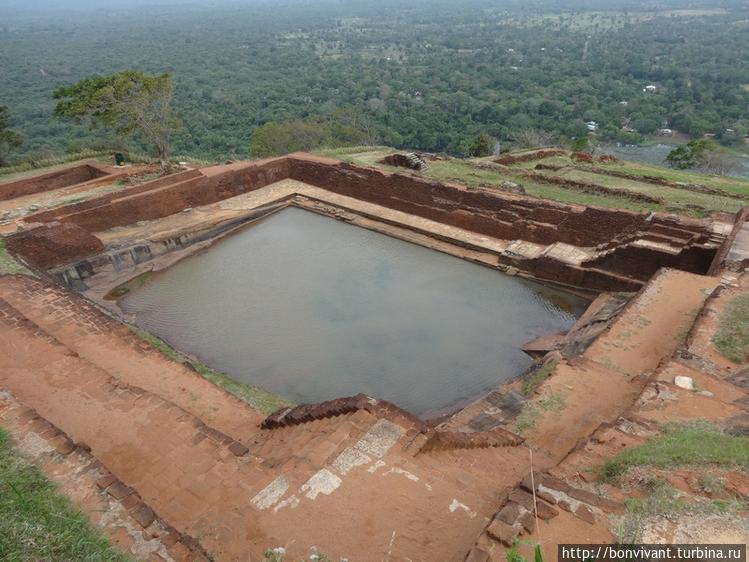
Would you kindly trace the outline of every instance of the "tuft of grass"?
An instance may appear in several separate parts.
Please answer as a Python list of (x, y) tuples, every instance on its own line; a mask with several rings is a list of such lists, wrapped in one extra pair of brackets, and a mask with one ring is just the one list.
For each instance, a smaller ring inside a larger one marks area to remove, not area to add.
[(0, 237), (0, 275), (11, 274), (23, 274), (32, 275), (31, 271), (14, 259), (7, 250), (5, 241)]
[(642, 542), (642, 533), (652, 519), (662, 517), (672, 520), (682, 514), (700, 515), (723, 514), (730, 513), (735, 514), (745, 509), (740, 502), (720, 500), (706, 501), (686, 501), (679, 492), (663, 480), (659, 480), (653, 487), (646, 488), (648, 495), (644, 498), (626, 498), (625, 503), (626, 511), (619, 524), (615, 534), (619, 544), (633, 544)]
[(720, 321), (719, 329), (713, 338), (714, 345), (723, 356), (736, 363), (743, 363), (749, 361), (749, 291), (736, 297), (728, 303)]
[(631, 467), (646, 465), (661, 468), (667, 468), (679, 466), (710, 465), (741, 468), (749, 471), (749, 436), (736, 436), (723, 433), (717, 428), (705, 422), (694, 422), (687, 424), (673, 424), (666, 426), (662, 435), (654, 438), (640, 446), (625, 450), (606, 462), (602, 468), (602, 478), (607, 481), (615, 481)]
[(552, 412), (561, 412), (566, 406), (566, 398), (564, 394), (556, 392), (558, 393), (551, 393), (546, 396), (539, 399), (538, 403), (542, 410)]
[(264, 413), (269, 414), (283, 407), (292, 405), (292, 403), (277, 395), (268, 392), (257, 387), (240, 382), (226, 374), (211, 368), (200, 362), (180, 352), (158, 337), (132, 325), (126, 324), (136, 335), (153, 346), (166, 356), (173, 360), (191, 365), (201, 376), (238, 398), (246, 402)]
[(522, 435), (526, 431), (535, 427), (539, 420), (544, 414), (544, 412), (551, 412), (557, 414), (566, 408), (566, 398), (564, 394), (558, 392), (551, 393), (538, 399), (537, 401), (525, 403), (522, 410), (516, 419), (516, 431)]
[(516, 431), (522, 436), (526, 431), (535, 427), (540, 413), (535, 404), (530, 403), (526, 403), (516, 420)]
[(699, 490), (706, 494), (712, 494), (720, 492), (724, 489), (724, 480), (717, 476), (709, 473), (707, 474), (701, 474), (698, 478), (697, 484), (699, 488)]
[(525, 396), (532, 396), (536, 390), (550, 375), (558, 363), (555, 359), (554, 361), (550, 361), (534, 371), (530, 376), (523, 380), (521, 391)]
[(629, 498), (625, 500), (626, 513), (620, 522), (616, 534), (618, 544), (633, 544), (641, 542), (643, 532), (648, 518), (663, 516), (672, 517), (685, 511), (686, 503), (679, 499), (676, 491), (665, 482), (661, 481), (653, 488), (648, 490), (648, 495), (645, 499)]
[(13, 447), (8, 433), (0, 429), (0, 560), (11, 562), (22, 562), (34, 560), (43, 560), (49, 562), (67, 562), (75, 560), (85, 560), (101, 562), (130, 562), (130, 558), (114, 549), (109, 543), (72, 504), (36, 467)]

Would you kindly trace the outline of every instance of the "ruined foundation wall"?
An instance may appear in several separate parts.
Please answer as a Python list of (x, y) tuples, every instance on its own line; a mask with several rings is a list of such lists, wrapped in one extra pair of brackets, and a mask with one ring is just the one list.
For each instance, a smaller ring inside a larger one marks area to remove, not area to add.
[(87, 163), (41, 175), (0, 185), (0, 201), (62, 188), (109, 175), (108, 172), (91, 164)]
[(137, 192), (131, 192), (112, 199), (96, 207), (86, 208), (58, 218), (62, 221), (73, 223), (91, 232), (99, 232), (118, 226), (125, 226), (139, 221), (159, 219), (181, 211), (187, 208), (211, 204), (259, 188), (288, 177), (287, 159), (280, 158), (271, 160), (231, 167), (225, 173), (215, 173), (215, 168), (204, 169), (198, 176), (174, 183), (155, 188), (146, 184)]
[(723, 267), (732, 247), (735, 242), (738, 235), (745, 223), (749, 221), (749, 205), (736, 212), (733, 229), (723, 242), (720, 248), (714, 257), (709, 269), (708, 273), (715, 276)]
[(709, 269), (716, 251), (697, 246), (688, 246), (677, 254), (670, 254), (646, 247), (628, 246), (618, 249), (612, 253), (596, 260), (585, 262), (584, 266), (609, 271), (646, 281), (661, 267), (667, 267), (679, 269), (693, 273), (705, 274)]
[(203, 176), (198, 169), (162, 176), (161, 178), (130, 187), (126, 187), (118, 191), (102, 195), (95, 198), (37, 213), (28, 218), (28, 222), (40, 222), (65, 221), (65, 218), (85, 210), (96, 208), (102, 208), (113, 200), (157, 189), (166, 185), (175, 184), (182, 181)]
[(87, 256), (103, 251), (104, 245), (100, 240), (79, 226), (72, 224), (51, 223), (35, 229), (20, 232), (5, 239), (7, 247), (12, 254), (21, 258), (30, 265), (44, 270), (75, 261)]
[[(680, 217), (570, 205), (513, 194), (441, 183), (413, 176), (355, 166), (335, 160), (303, 154), (294, 154), (286, 157), (219, 166), (183, 172), (89, 201), (34, 215), (29, 222), (55, 221), (77, 227), (84, 233), (95, 233), (141, 221), (158, 219), (195, 207), (211, 204), (290, 178), (334, 192), (496, 238), (508, 240), (523, 240), (545, 245), (561, 242), (581, 247), (596, 247), (603, 255), (579, 266), (543, 256), (533, 259), (504, 254), (499, 262), (530, 272), (540, 278), (596, 290), (635, 290), (661, 267), (666, 266), (706, 274), (716, 251), (701, 244), (711, 236), (707, 222)], [(98, 253), (100, 249), (78, 231), (79, 251), (62, 250), (53, 262), (44, 258), (46, 268), (66, 265)], [(9, 247), (23, 257), (32, 237), (47, 238), (52, 229), (25, 235)], [(664, 247), (631, 245), (638, 237), (651, 240)]]
[(584, 247), (596, 246), (628, 232), (644, 231), (662, 223), (667, 228), (674, 227), (701, 235), (706, 234), (706, 226), (698, 221), (655, 216), (644, 213), (570, 205), (533, 198), (491, 192), (454, 185), (448, 185), (411, 176), (358, 167), (343, 163), (332, 164), (310, 158), (291, 157), (291, 178), (336, 192), (483, 234), (504, 239), (520, 239), (542, 244), (561, 242)]

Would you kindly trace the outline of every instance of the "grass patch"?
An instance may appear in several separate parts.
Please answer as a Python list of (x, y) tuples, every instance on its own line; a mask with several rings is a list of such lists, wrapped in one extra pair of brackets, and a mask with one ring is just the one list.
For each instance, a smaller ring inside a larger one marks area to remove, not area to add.
[(73, 560), (127, 562), (131, 559), (113, 548), (104, 536), (98, 533), (83, 514), (79, 512), (65, 496), (58, 492), (55, 486), (42, 474), (40, 470), (13, 448), (9, 434), (0, 428), (0, 560), (11, 562), (22, 562), (34, 560), (42, 560), (50, 562), (68, 562)]
[(548, 395), (541, 398), (534, 402), (527, 402), (516, 419), (516, 431), (521, 435), (526, 431), (535, 427), (540, 417), (542, 417), (544, 412), (548, 412), (559, 413), (566, 407), (566, 397), (561, 393), (549, 393)]
[(615, 481), (630, 468), (644, 465), (662, 468), (695, 465), (711, 465), (727, 467), (737, 467), (744, 470), (749, 470), (749, 436), (736, 436), (725, 434), (715, 427), (705, 422), (695, 422), (688, 424), (675, 424), (666, 426), (663, 434), (637, 447), (625, 450), (605, 463), (602, 469), (602, 478), (607, 481)]
[(31, 271), (21, 264), (11, 256), (7, 250), (5, 240), (0, 237), (0, 275), (9, 274), (23, 274), (32, 275)]
[(743, 363), (749, 361), (749, 293), (743, 293), (729, 302), (720, 320), (719, 328), (713, 339), (714, 345), (723, 356), (736, 363)]
[(635, 498), (629, 498), (625, 500), (626, 513), (621, 520), (615, 533), (618, 544), (632, 544), (642, 542), (642, 536), (649, 519), (660, 517), (671, 519), (680, 515), (693, 514), (703, 515), (732, 513), (742, 509), (741, 503), (734, 501), (715, 500), (687, 502), (681, 498), (679, 492), (662, 480), (653, 482), (648, 488), (648, 495), (645, 499)]
[(516, 420), (516, 430), (521, 436), (528, 430), (534, 428), (537, 422), (540, 412), (535, 404), (526, 403)]
[(550, 375), (558, 363), (558, 361), (550, 361), (539, 368), (523, 381), (521, 391), (526, 396), (531, 396), (536, 390)]
[(238, 398), (246, 402), (264, 413), (269, 414), (282, 407), (292, 405), (292, 403), (276, 395), (263, 390), (257, 387), (240, 382), (222, 372), (212, 369), (204, 364), (178, 351), (161, 339), (137, 327), (127, 324), (130, 329), (139, 337), (153, 346), (166, 356), (176, 361), (189, 364), (203, 377)]
[(539, 399), (538, 403), (542, 410), (552, 412), (560, 412), (566, 407), (566, 397), (561, 393), (551, 393), (546, 396)]

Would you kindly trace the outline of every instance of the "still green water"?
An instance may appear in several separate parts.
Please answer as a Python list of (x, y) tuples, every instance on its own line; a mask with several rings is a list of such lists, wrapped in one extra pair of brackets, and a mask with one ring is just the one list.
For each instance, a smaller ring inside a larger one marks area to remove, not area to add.
[(361, 392), (392, 401), (416, 414), (425, 416), (448, 410), (528, 368), (531, 361), (519, 346), (538, 336), (569, 328), (588, 302), (572, 294), (513, 277), (444, 254), (292, 207), (251, 225), (213, 245), (209, 250), (193, 256), (154, 276), (119, 302), (125, 312), (134, 315), (136, 324), (227, 374), (298, 402), (315, 402)]

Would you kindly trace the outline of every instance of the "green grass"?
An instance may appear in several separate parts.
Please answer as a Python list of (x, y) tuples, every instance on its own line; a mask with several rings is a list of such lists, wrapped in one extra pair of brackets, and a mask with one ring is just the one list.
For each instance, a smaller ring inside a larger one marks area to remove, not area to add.
[(596, 173), (576, 168), (570, 168), (556, 172), (548, 172), (553, 175), (567, 178), (573, 180), (594, 183), (604, 187), (629, 191), (663, 199), (670, 206), (676, 209), (686, 208), (691, 205), (699, 206), (704, 209), (732, 213), (738, 211), (747, 202), (743, 200), (711, 194), (702, 193), (695, 191), (656, 185), (650, 183), (619, 178)]
[(740, 502), (728, 500), (708, 500), (686, 501), (681, 497), (680, 493), (661, 479), (653, 479), (646, 487), (647, 496), (643, 498), (626, 498), (625, 503), (626, 511), (615, 532), (618, 544), (632, 544), (641, 542), (644, 529), (649, 525), (648, 520), (653, 518), (664, 517), (673, 521), (676, 516), (689, 514), (696, 515), (731, 514), (730, 518), (738, 518), (738, 512), (743, 511), (744, 507)]
[(535, 402), (526, 402), (516, 420), (516, 431), (522, 435), (526, 431), (535, 427), (541, 417), (547, 412), (558, 414), (564, 410), (566, 406), (566, 397), (563, 393), (555, 392), (542, 397)]
[(542, 366), (531, 374), (530, 376), (523, 380), (521, 391), (526, 396), (531, 396), (536, 390), (550, 375), (558, 363), (558, 361), (550, 361)]
[(105, 538), (95, 530), (86, 517), (75, 508), (37, 468), (13, 447), (8, 433), (0, 429), (0, 560), (7, 562), (43, 561), (48, 562), (95, 561), (128, 562), (130, 558), (114, 549)]
[(13, 258), (7, 250), (5, 242), (1, 237), (0, 240), (0, 275), (9, 274), (26, 274), (30, 275), (31, 273), (28, 269)]
[(692, 184), (697, 184), (744, 196), (749, 196), (749, 180), (744, 178), (703, 174), (696, 172), (656, 166), (644, 163), (628, 161), (620, 161), (612, 163), (596, 163), (596, 166), (640, 176), (653, 176), (677, 182)]
[(719, 328), (713, 339), (713, 343), (721, 354), (730, 360), (737, 363), (743, 363), (749, 361), (749, 293), (744, 293), (734, 298), (727, 306), (720, 320)]
[(615, 481), (629, 469), (638, 466), (651, 466), (659, 468), (669, 468), (681, 466), (702, 466), (706, 465), (737, 468), (749, 471), (749, 436), (736, 436), (725, 434), (715, 427), (705, 422), (695, 422), (688, 424), (670, 425), (665, 428), (663, 434), (637, 447), (626, 449), (604, 464), (602, 468), (602, 478), (607, 481)]
[(139, 337), (149, 343), (166, 356), (176, 361), (190, 364), (201, 376), (261, 411), (267, 414), (271, 413), (282, 407), (292, 405), (292, 403), (276, 395), (263, 390), (257, 387), (240, 382), (222, 372), (215, 370), (192, 358), (176, 350), (159, 338), (132, 325), (127, 326)]

